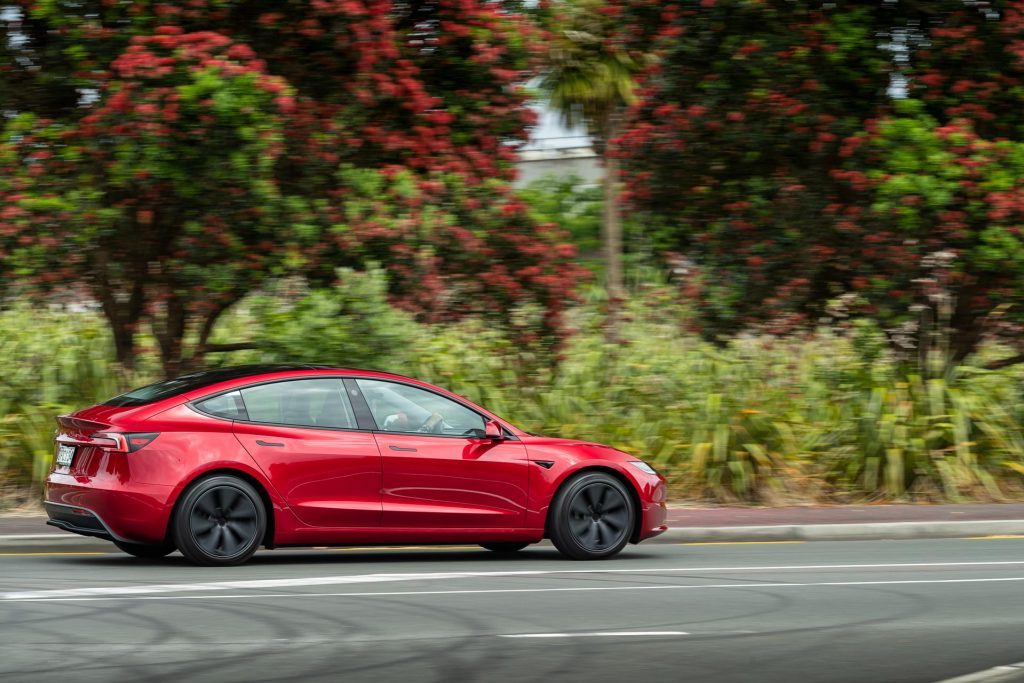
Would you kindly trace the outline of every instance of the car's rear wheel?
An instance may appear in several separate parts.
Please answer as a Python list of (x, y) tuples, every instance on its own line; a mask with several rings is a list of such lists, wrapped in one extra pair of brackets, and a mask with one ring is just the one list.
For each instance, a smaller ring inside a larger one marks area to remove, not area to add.
[(266, 511), (259, 493), (247, 482), (235, 476), (219, 475), (199, 481), (184, 494), (176, 510), (173, 525), (173, 534), (176, 546), (189, 561), (202, 565), (237, 565), (245, 562), (255, 553), (262, 541), (266, 527)]
[(552, 503), (548, 533), (553, 543), (562, 554), (572, 559), (581, 560), (605, 559), (617, 555), (628, 542), (634, 526), (636, 512), (631, 497), (623, 484), (613, 476), (602, 472), (584, 472), (565, 483), (557, 493)]
[(142, 544), (126, 542), (114, 540), (115, 546), (124, 552), (135, 557), (145, 559), (156, 559), (164, 557), (176, 549), (175, 544), (167, 542), (159, 544)]
[(481, 543), (480, 545), (485, 549), (501, 554), (509, 554), (517, 552), (527, 547), (531, 543), (525, 542), (492, 542), (488, 543)]

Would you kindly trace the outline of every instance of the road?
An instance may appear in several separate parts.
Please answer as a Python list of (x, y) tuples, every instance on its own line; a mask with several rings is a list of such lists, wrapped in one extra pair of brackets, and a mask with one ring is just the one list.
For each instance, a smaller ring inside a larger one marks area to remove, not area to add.
[(0, 680), (181, 681), (620, 681), (845, 681), (928, 682), (1024, 660), (1024, 538), (1001, 539), (631, 546), (616, 559), (595, 564), (563, 561), (550, 546), (536, 546), (506, 560), (474, 548), (289, 551), (261, 552), (246, 566), (230, 569), (195, 568), (174, 555), (161, 562), (141, 561), (119, 554), (0, 555)]

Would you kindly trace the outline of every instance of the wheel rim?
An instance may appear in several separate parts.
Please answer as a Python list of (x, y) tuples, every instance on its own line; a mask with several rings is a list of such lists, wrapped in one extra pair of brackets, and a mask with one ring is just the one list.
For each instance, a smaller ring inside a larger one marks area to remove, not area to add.
[(195, 502), (190, 517), (192, 535), (199, 547), (210, 556), (221, 557), (231, 557), (245, 551), (254, 540), (258, 529), (258, 516), (255, 504), (242, 490), (228, 486), (217, 486), (203, 493)]
[(605, 482), (595, 482), (585, 486), (573, 496), (569, 509), (569, 527), (577, 543), (584, 548), (591, 551), (601, 551), (616, 546), (629, 531), (629, 516), (628, 503), (622, 492), (615, 487)]

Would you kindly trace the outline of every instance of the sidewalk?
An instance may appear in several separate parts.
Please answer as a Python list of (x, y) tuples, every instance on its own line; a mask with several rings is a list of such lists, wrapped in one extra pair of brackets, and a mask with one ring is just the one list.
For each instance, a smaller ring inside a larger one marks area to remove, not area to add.
[(953, 538), (1024, 534), (1024, 503), (1004, 504), (920, 505), (868, 505), (761, 508), (719, 507), (708, 508), (673, 506), (669, 513), (669, 531), (658, 538), (668, 542), (744, 542), (834, 540), (874, 540), (928, 538)]
[[(759, 542), (782, 541), (910, 539), (921, 538), (956, 538), (1001, 535), (1024, 535), (1024, 503), (1011, 504), (814, 506), (777, 508), (708, 507), (669, 506), (669, 531), (655, 538), (654, 542), (680, 543), (693, 542)], [(0, 516), (0, 552), (103, 551), (111, 549), (110, 542), (75, 535), (45, 525), (45, 516)]]

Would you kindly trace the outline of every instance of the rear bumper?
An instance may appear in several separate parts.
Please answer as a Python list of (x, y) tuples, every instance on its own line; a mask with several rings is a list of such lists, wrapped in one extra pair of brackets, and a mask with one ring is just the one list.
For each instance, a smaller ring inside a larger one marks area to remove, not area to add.
[(47, 502), (43, 504), (49, 517), (47, 524), (63, 530), (85, 536), (101, 538), (107, 540), (116, 540), (114, 536), (101, 518), (91, 511), (83, 508)]
[(87, 485), (77, 482), (75, 476), (52, 474), (46, 483), (46, 498), (44, 503), (49, 519), (48, 524), (70, 532), (88, 536), (139, 543), (159, 543), (166, 539), (173, 487), (143, 484), (100, 487), (95, 479)]

